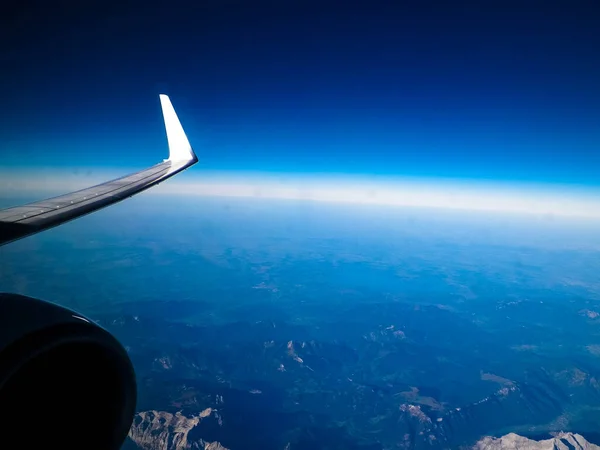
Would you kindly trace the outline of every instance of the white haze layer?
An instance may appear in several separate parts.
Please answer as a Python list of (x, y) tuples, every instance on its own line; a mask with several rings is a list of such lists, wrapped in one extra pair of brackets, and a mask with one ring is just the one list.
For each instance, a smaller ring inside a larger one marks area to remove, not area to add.
[[(217, 172), (205, 171), (193, 168), (151, 189), (144, 194), (164, 195), (169, 194), (227, 197), (250, 197), (303, 200), (352, 204), (374, 204), (396, 206), (444, 208), (479, 211), (490, 211), (600, 219), (600, 192), (594, 189), (564, 185), (549, 185), (500, 182), (447, 180), (436, 179), (318, 174), (296, 174)], [(80, 189), (124, 175), (136, 170), (118, 169), (97, 171), (88, 169), (24, 169), (0, 172), (0, 197), (33, 196), (40, 199)]]

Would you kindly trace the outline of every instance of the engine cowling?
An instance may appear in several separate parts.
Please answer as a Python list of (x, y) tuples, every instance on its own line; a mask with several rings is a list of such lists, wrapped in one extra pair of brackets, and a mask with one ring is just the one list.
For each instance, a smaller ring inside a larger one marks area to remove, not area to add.
[(135, 413), (136, 385), (134, 369), (125, 349), (110, 333), (89, 319), (76, 312), (52, 303), (20, 295), (0, 293), (0, 429), (10, 442), (21, 442), (21, 448), (41, 449), (46, 448), (106, 450), (119, 449), (127, 435)]

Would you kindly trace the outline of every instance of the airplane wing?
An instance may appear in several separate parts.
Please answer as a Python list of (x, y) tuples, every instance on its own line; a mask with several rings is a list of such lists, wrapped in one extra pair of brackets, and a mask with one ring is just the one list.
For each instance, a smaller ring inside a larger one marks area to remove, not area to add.
[(118, 202), (141, 192), (169, 178), (195, 164), (198, 160), (190, 144), (168, 96), (161, 94), (160, 99), (165, 125), (169, 149), (169, 158), (158, 164), (135, 173), (88, 188), (56, 197), (16, 207), (0, 210), (0, 245), (46, 230)]

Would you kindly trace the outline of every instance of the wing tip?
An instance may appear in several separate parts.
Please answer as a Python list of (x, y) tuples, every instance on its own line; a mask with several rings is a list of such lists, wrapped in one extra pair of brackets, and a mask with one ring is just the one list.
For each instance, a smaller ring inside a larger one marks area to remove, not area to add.
[(184, 130), (168, 95), (160, 92), (159, 99), (160, 99), (167, 136), (169, 148), (169, 157), (167, 161), (188, 161), (194, 164), (198, 161), (197, 156), (191, 146)]

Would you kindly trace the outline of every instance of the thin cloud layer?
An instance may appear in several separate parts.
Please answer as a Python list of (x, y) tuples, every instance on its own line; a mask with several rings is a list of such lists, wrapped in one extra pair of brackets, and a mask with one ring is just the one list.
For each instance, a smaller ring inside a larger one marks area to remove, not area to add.
[[(203, 172), (180, 180), (170, 180), (148, 191), (148, 194), (161, 195), (170, 194), (208, 196), (266, 198), (362, 204), (460, 209), (464, 210), (487, 211), (595, 218), (600, 218), (600, 194), (572, 187), (552, 186), (534, 186), (494, 183), (416, 179), (389, 179), (381, 181), (374, 178), (343, 176), (252, 174)], [(0, 192), (6, 197), (22, 194), (45, 196), (57, 195), (106, 181), (124, 174), (124, 169), (99, 172), (91, 172), (84, 170), (69, 170), (55, 171), (48, 169), (43, 171), (13, 172), (0, 177)]]

